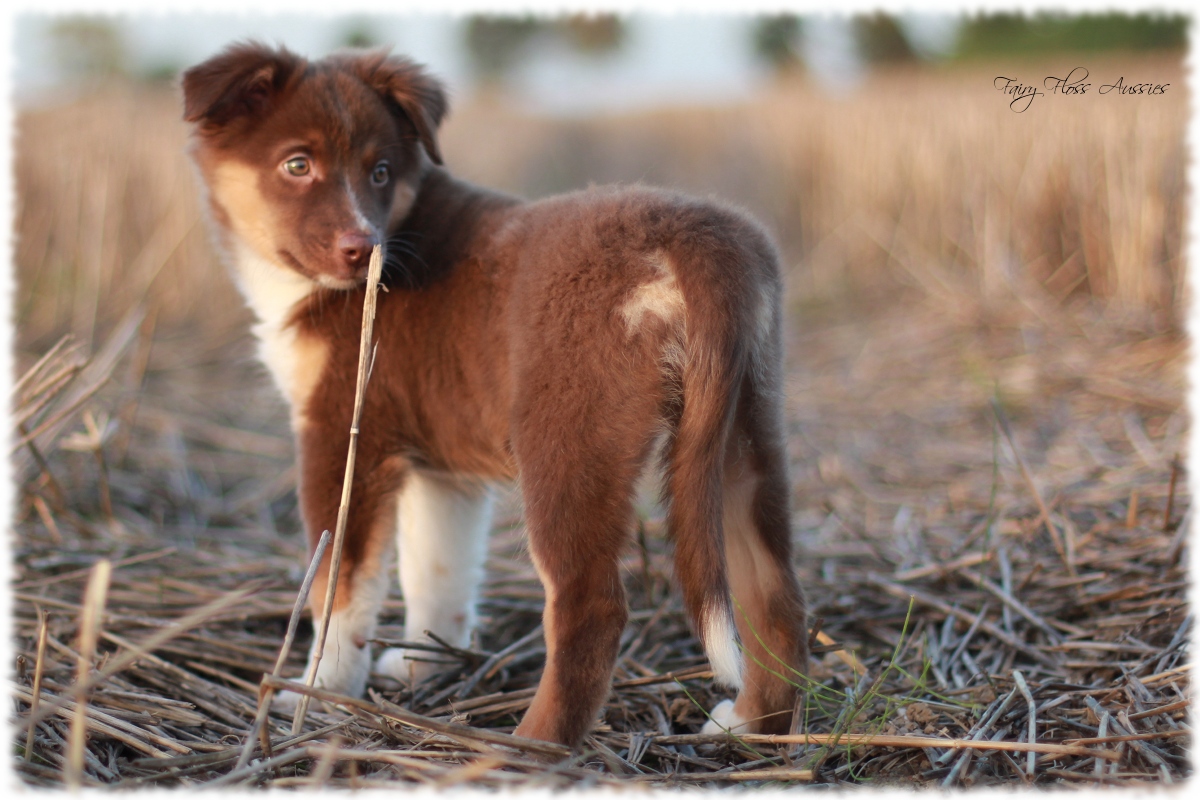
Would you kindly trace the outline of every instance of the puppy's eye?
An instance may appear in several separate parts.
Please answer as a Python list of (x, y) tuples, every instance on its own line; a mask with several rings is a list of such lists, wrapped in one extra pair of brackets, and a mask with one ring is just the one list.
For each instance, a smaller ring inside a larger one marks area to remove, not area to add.
[(387, 162), (381, 162), (374, 167), (371, 177), (372, 183), (377, 186), (382, 186), (386, 184), (390, 177), (390, 170)]
[(298, 156), (285, 161), (282, 168), (289, 174), (296, 177), (308, 176), (311, 172), (311, 161), (306, 157)]

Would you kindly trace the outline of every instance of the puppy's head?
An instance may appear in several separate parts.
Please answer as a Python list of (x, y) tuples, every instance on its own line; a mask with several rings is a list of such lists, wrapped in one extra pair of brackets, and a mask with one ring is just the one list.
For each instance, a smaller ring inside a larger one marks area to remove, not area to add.
[(224, 244), (229, 248), (248, 247), (256, 256), (288, 268), (328, 288), (351, 288), (364, 278), (372, 247), (386, 237), (389, 228), (409, 213), (426, 160), (442, 163), (435, 132), (447, 108), (443, 87), (414, 63), (379, 52), (343, 53), (312, 63), (282, 48), (276, 50), (257, 43), (236, 44), (183, 75), (184, 119), (193, 124), (193, 154), (207, 185), (210, 204)]

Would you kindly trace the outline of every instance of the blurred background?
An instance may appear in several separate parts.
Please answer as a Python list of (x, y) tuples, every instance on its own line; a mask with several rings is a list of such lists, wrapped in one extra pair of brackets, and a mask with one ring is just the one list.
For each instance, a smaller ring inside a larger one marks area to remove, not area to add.
[[(914, 690), (889, 665), (905, 637), (911, 675), (934, 663), (937, 692), (957, 691), (1020, 666), (1033, 685), (1117, 685), (1124, 675), (1162, 673), (1186, 650), (1188, 519), (1185, 298), (1186, 19), (1162, 15), (557, 16), (18, 16), (15, 28), (15, 388), (13, 402), (17, 584), (62, 597), (79, 596), (81, 569), (100, 557), (161, 560), (118, 571), (112, 609), (132, 626), (263, 577), (258, 614), (213, 627), (182, 650), (192, 686), (237, 664), (238, 677), (216, 677), (252, 710), (254, 682), (272, 664), (304, 560), (287, 412), (254, 354), (249, 314), (210, 246), (180, 115), (178, 73), (236, 39), (255, 36), (315, 57), (342, 46), (393, 43), (448, 81), (453, 109), (440, 134), (445, 163), (456, 175), (531, 198), (602, 182), (653, 183), (732, 202), (760, 217), (779, 243), (787, 287), (787, 424), (798, 570), (821, 629), (893, 678), (880, 695), (899, 698)], [(504, 498), (488, 566), (479, 647), (496, 652), (537, 626), (543, 593), (525, 555), (516, 497)], [(631, 605), (638, 620), (658, 620), (636, 675), (702, 663), (679, 605), (661, 605), (672, 568), (664, 538), (653, 534), (626, 555)], [(992, 579), (1075, 639), (1034, 662), (937, 609), (961, 605), (1031, 642), (1053, 643), (979, 588)], [(1045, 92), (1020, 114), (994, 85), (998, 75)], [(1086, 68), (1087, 95), (1053, 95), (1043, 80)], [(817, 679), (864, 686), (829, 654), (813, 666)], [(18, 603), (17, 632), (30, 653), (38, 621), (28, 596)], [(540, 660), (495, 679), (487, 690), (528, 686)], [(379, 635), (399, 639), (402, 600), (392, 591)], [(925, 592), (910, 626), (907, 588), (880, 590), (880, 574)], [(1167, 86), (1158, 96), (1098, 92), (1116, 82)], [(662, 513), (648, 500), (639, 507), (639, 532), (660, 533)], [(57, 611), (51, 634), (67, 642), (74, 623)], [(704, 721), (684, 703), (683, 731)]]
[[(1165, 501), (1168, 463), (1183, 447), (1185, 124), (1185, 17), (1157, 15), (813, 15), (331, 16), (195, 15), (63, 16), (17, 16), (15, 42), (16, 320), (19, 517), (35, 527), (107, 515), (160, 536), (217, 535), (217, 530), (297, 530), (287, 415), (253, 356), (248, 313), (209, 245), (180, 116), (178, 73), (236, 39), (256, 37), (315, 57), (344, 46), (393, 44), (447, 80), (453, 108), (441, 134), (447, 166), (460, 176), (531, 198), (600, 182), (645, 182), (726, 199), (762, 218), (781, 246), (788, 288), (790, 431), (801, 529), (824, 537), (831, 509), (873, 535), (892, 541), (898, 513), (917, 527), (946, 509), (1031, 509), (1020, 475), (1003, 471), (991, 400), (1008, 409), (1035, 475), (1056, 487), (1108, 483)], [(1083, 97), (1040, 96), (1021, 114), (993, 84), (998, 75), (1037, 86), (1080, 66), (1093, 88)], [(1162, 96), (1098, 94), (1116, 80), (1170, 85)], [(71, 491), (53, 489), (57, 469)]]
[[(1039, 284), (1056, 302), (1083, 296), (1173, 319), (1179, 298), (1184, 104), (1181, 66), (1186, 24), (1181, 16), (962, 16), (929, 14), (846, 16), (357, 16), (337, 17), (205, 15), (57, 16), (25, 14), (16, 19), (19, 341), (37, 347), (68, 329), (90, 340), (162, 271), (170, 273), (152, 292), (177, 323), (211, 315), (207, 301), (230, 288), (215, 272), (201, 227), (178, 118), (177, 74), (235, 39), (254, 37), (317, 57), (340, 47), (388, 44), (430, 66), (449, 86), (453, 110), (444, 132), (450, 168), (469, 178), (532, 197), (598, 182), (645, 181), (728, 198), (767, 219), (783, 247), (798, 300), (891, 291), (895, 284), (927, 284), (951, 277), (987, 289), (1018, 275)], [(1025, 114), (1013, 114), (992, 80), (1001, 74), (1031, 85), (1076, 66), (1089, 68), (1095, 86), (1085, 98), (1043, 97)], [(1162, 98), (1100, 96), (1095, 87), (1121, 77), (1172, 85)]]

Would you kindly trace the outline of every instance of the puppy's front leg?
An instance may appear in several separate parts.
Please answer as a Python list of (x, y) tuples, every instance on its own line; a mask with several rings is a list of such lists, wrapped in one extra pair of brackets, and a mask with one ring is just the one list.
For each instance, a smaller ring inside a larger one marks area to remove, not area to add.
[[(475, 482), (458, 480), (414, 471), (407, 478), (399, 494), (398, 511), (398, 539), (400, 580), (406, 608), (405, 639), (409, 641), (430, 641), (425, 632), (430, 631), (454, 646), (467, 648), (474, 625), (478, 588), (483, 578), (493, 501), (490, 488)], [(392, 648), (381, 654), (375, 670), (405, 682), (425, 680), (439, 666), (428, 661), (429, 653)]]
[[(363, 694), (370, 669), (370, 639), (374, 638), (378, 612), (386, 595), (390, 540), (395, 522), (395, 487), (402, 473), (398, 462), (380, 457), (369, 445), (361, 448), (356, 463), (353, 494), (348, 516), (329, 630), (314, 684), (328, 690), (357, 697)], [(311, 554), (323, 530), (335, 531), (341, 494), (347, 439), (328, 430), (332, 426), (315, 426), (305, 431), (300, 439), (300, 500)], [(329, 546), (309, 594), (315, 637), (309, 657), (310, 669), (319, 639), (333, 555)], [(277, 696), (278, 707), (294, 707), (298, 697), (286, 691)]]

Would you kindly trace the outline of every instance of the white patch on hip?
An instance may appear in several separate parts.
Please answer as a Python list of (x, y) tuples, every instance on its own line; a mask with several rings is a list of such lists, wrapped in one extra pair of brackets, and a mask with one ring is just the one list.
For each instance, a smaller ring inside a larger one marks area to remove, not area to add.
[(654, 278), (635, 287), (629, 298), (619, 309), (630, 332), (634, 332), (642, 326), (649, 315), (664, 322), (671, 323), (681, 321), (686, 311), (686, 306), (676, 278), (674, 267), (665, 252), (658, 251), (647, 260), (654, 271)]
[[(415, 471), (407, 478), (398, 498), (398, 540), (400, 581), (406, 609), (405, 639), (409, 641), (429, 641), (424, 631), (430, 631), (454, 646), (467, 647), (474, 627), (478, 589), (483, 579), (487, 548), (487, 537), (491, 524), (493, 497), (490, 487), (473, 480), (464, 480)], [(403, 681), (423, 679), (436, 670), (438, 665), (408, 659), (408, 652), (399, 647), (383, 652), (376, 665), (376, 671)], [(413, 652), (414, 656), (428, 658), (428, 653)]]

